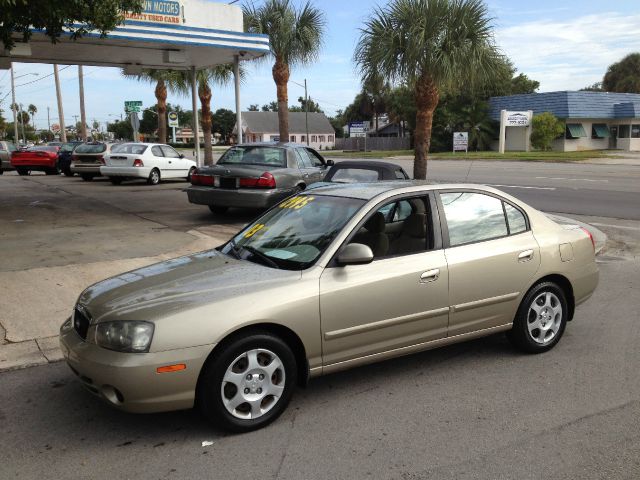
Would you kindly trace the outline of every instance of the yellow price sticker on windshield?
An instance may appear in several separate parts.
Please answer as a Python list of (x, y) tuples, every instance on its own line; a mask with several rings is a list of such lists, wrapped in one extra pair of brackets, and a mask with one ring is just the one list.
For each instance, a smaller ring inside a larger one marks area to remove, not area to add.
[(266, 226), (263, 224), (257, 224), (252, 227), (244, 234), (244, 238), (249, 238), (253, 236), (264, 228)]
[(314, 196), (298, 196), (286, 200), (278, 206), (281, 208), (295, 209), (298, 210), (302, 208), (314, 200)]

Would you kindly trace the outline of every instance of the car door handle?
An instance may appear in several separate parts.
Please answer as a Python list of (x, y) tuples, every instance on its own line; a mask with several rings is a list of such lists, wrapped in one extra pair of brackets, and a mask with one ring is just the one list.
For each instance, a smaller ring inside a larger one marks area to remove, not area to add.
[(531, 249), (521, 252), (518, 256), (518, 261), (521, 262), (525, 262), (530, 261), (533, 257), (534, 253), (535, 252)]
[(420, 277), (420, 282), (423, 283), (427, 283), (432, 282), (438, 279), (439, 278), (440, 270), (438, 269), (433, 269), (422, 273)]

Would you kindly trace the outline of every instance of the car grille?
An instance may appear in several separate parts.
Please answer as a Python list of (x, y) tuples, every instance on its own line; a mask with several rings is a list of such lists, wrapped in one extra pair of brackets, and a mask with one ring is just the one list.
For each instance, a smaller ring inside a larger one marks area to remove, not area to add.
[(235, 178), (229, 178), (221, 177), (220, 180), (220, 188), (231, 189), (236, 189), (238, 188), (237, 183), (237, 179)]
[(86, 339), (90, 323), (90, 320), (85, 312), (83, 308), (76, 306), (74, 313), (73, 325), (75, 330), (82, 339)]

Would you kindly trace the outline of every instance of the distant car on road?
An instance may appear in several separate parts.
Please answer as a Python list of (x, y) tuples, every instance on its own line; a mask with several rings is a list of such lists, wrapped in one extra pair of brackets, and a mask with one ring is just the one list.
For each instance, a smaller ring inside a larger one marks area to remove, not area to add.
[(112, 147), (119, 144), (108, 142), (87, 142), (76, 146), (72, 153), (70, 169), (73, 174), (79, 174), (84, 181), (90, 181), (94, 178), (101, 175), (100, 170), (101, 166), (106, 165), (105, 156), (111, 152)]
[(42, 171), (49, 175), (58, 175), (60, 171), (58, 164), (58, 156), (59, 146), (47, 146), (36, 146), (30, 147), (24, 150), (14, 151), (11, 156), (11, 164), (17, 171), (19, 175), (28, 175), (33, 171)]
[(75, 175), (71, 172), (71, 159), (72, 153), (75, 147), (83, 143), (79, 141), (73, 141), (62, 144), (58, 153), (58, 164), (60, 169), (65, 176), (71, 176)]
[(17, 151), (17, 147), (11, 142), (5, 141), (0, 141), (0, 176), (5, 171), (13, 170), (14, 168), (11, 164), (11, 154), (16, 151)]
[(333, 165), (333, 161), (327, 161), (315, 150), (302, 145), (291, 143), (252, 143), (235, 146), (226, 151), (215, 166), (201, 167), (191, 178), (192, 186), (187, 189), (188, 198), (191, 203), (208, 206), (213, 213), (222, 214), (230, 207), (243, 208), (268, 208), (289, 196), (303, 190), (309, 185), (323, 179), (329, 166)]
[(330, 168), (322, 182), (347, 183), (364, 183), (389, 180), (406, 180), (410, 178), (409, 176), (401, 166), (389, 162), (377, 161), (356, 160), (352, 161), (342, 161), (337, 163)]
[(133, 142), (114, 145), (110, 153), (104, 155), (105, 165), (100, 167), (100, 174), (109, 178), (113, 184), (118, 184), (127, 179), (145, 178), (150, 185), (158, 185), (162, 179), (181, 178), (189, 180), (191, 176), (196, 170), (196, 163), (186, 158), (170, 146), (163, 144)]
[[(132, 412), (147, 413), (199, 407), (206, 417), (225, 429), (242, 432), (261, 428), (276, 419), (286, 408), (297, 384), (305, 384), (309, 378), (395, 357), (503, 332), (520, 351), (541, 354), (556, 346), (579, 305), (591, 297), (599, 281), (592, 236), (578, 226), (560, 226), (539, 211), (498, 190), (480, 185), (430, 184), (420, 181), (390, 181), (361, 184), (332, 184), (285, 199), (218, 248), (144, 267), (94, 284), (81, 292), (71, 317), (60, 328), (60, 347), (72, 371), (87, 389), (116, 408)], [(535, 376), (555, 367), (555, 356), (530, 359), (522, 375)], [(595, 342), (585, 327), (573, 331), (573, 343), (584, 343), (575, 361)], [(414, 380), (394, 378), (395, 388), (410, 388)], [(496, 377), (505, 362), (498, 360), (492, 368)], [(369, 378), (373, 385), (384, 384), (385, 378)]]

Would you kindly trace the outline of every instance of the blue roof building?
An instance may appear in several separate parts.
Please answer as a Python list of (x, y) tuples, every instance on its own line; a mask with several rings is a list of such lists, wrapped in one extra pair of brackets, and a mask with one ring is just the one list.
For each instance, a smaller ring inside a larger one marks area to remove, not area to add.
[[(499, 122), (501, 110), (514, 111), (533, 111), (534, 115), (549, 111), (566, 122), (566, 130), (564, 138), (557, 139), (554, 143), (554, 150), (567, 151), (607, 149), (619, 149), (629, 151), (640, 151), (640, 94), (579, 91), (561, 91), (497, 97), (492, 97), (489, 102), (490, 106), (490, 116)], [(517, 138), (524, 138), (519, 133)]]

